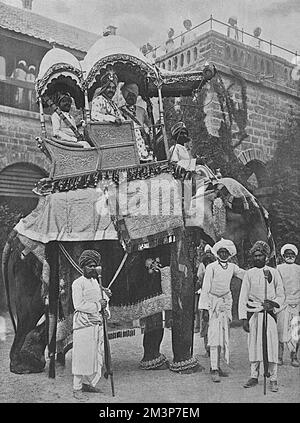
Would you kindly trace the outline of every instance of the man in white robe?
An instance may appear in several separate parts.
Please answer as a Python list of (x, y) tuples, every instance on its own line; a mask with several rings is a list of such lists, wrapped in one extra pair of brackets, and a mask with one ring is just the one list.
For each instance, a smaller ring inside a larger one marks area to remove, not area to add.
[(83, 401), (87, 399), (85, 392), (95, 393), (100, 392), (96, 387), (101, 376), (104, 354), (103, 321), (102, 310), (109, 316), (108, 299), (97, 279), (97, 274), (96, 267), (100, 265), (101, 257), (99, 253), (93, 250), (85, 250), (81, 255), (79, 259), (79, 264), (83, 271), (83, 275), (74, 281), (72, 285), (72, 297), (75, 310), (73, 320), (73, 349), (72, 358), (73, 388), (73, 394), (76, 399)]
[(220, 377), (228, 376), (228, 374), (222, 371), (220, 367), (220, 352), (223, 349), (226, 362), (229, 363), (229, 324), (232, 319), (232, 295), (230, 289), (230, 284), (233, 276), (242, 279), (244, 274), (244, 270), (239, 268), (237, 265), (228, 261), (232, 257), (236, 254), (236, 248), (234, 244), (231, 240), (222, 239), (215, 244), (212, 250), (217, 258), (215, 262), (209, 264), (206, 268), (199, 304), (199, 309), (204, 310), (202, 313), (203, 319), (209, 320), (208, 333), (208, 345), (210, 348), (211, 373), (213, 382), (220, 382)]
[(179, 165), (187, 170), (194, 171), (196, 167), (196, 159), (192, 157), (191, 151), (192, 145), (192, 141), (189, 137), (188, 131), (184, 122), (177, 122), (171, 129), (171, 136), (174, 143), (169, 150), (170, 161), (175, 162)]
[(120, 126), (124, 120), (124, 119), (117, 105), (113, 99), (116, 93), (117, 88), (118, 84), (118, 77), (113, 69), (109, 68), (105, 73), (100, 80), (101, 86), (95, 91), (91, 105), (91, 119), (97, 121), (101, 122), (114, 123)]
[(277, 321), (279, 341), (279, 351), (278, 364), (283, 365), (283, 359), (284, 345), (286, 344), (290, 352), (291, 358), (291, 365), (298, 368), (300, 364), (297, 358), (297, 354), (299, 347), (299, 335), (300, 313), (300, 266), (294, 262), (298, 254), (298, 250), (296, 246), (292, 244), (286, 244), (281, 249), (281, 254), (285, 262), (278, 266), (278, 270), (282, 278), (285, 294), (285, 300), (277, 315)]
[(263, 325), (264, 311), (267, 311), (267, 327), (266, 331), (267, 349), (267, 358), (268, 371), (270, 378), (270, 388), (272, 392), (278, 392), (277, 373), (278, 351), (278, 337), (276, 319), (274, 310), (282, 305), (284, 301), (284, 291), (281, 277), (277, 269), (266, 266), (266, 261), (270, 253), (270, 249), (266, 242), (261, 241), (257, 241), (249, 251), (252, 256), (254, 267), (246, 271), (242, 284), (239, 301), (239, 319), (243, 320), (243, 328), (248, 334), (248, 342), (249, 358), (251, 370), (251, 377), (244, 385), (245, 388), (251, 388), (258, 384), (260, 365), (264, 361), (263, 346)]

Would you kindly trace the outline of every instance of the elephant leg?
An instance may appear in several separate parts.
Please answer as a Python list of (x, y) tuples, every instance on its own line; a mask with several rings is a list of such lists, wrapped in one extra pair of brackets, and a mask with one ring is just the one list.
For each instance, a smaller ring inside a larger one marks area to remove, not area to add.
[[(45, 366), (44, 350), (46, 345), (45, 338), (45, 322), (37, 327), (35, 327), (44, 312), (44, 307), (40, 297), (40, 293), (38, 291), (37, 295), (30, 299), (31, 301), (24, 297), (24, 301), (22, 300), (18, 305), (19, 314), (17, 317), (17, 330), (10, 352), (10, 371), (17, 374), (41, 372)], [(28, 304), (33, 309), (29, 309)]]
[(45, 323), (35, 328), (36, 321), (34, 324), (28, 320), (26, 321), (18, 322), (17, 331), (10, 353), (10, 371), (13, 373), (22, 374), (42, 372), (45, 366), (45, 359), (44, 354), (46, 343)]
[(28, 364), (29, 369), (34, 373), (42, 372), (44, 368), (46, 363), (44, 354), (47, 341), (46, 340), (46, 325), (44, 321), (42, 324), (34, 328), (26, 337), (23, 345), (19, 354), (19, 358), (21, 359), (22, 363)]
[(193, 340), (193, 324), (194, 302), (194, 290), (192, 262), (193, 256), (193, 246), (192, 242), (193, 232), (185, 230), (185, 232), (177, 242), (172, 244), (171, 251), (171, 268), (172, 290), (173, 296), (172, 301), (173, 313), (172, 340), (173, 354), (174, 356), (173, 361), (170, 365), (170, 370), (180, 373), (190, 373), (202, 369), (200, 365), (196, 359), (191, 356), (191, 351)]
[(144, 355), (140, 363), (140, 367), (145, 370), (160, 370), (168, 368), (168, 362), (165, 356), (160, 353), (160, 347), (163, 337), (164, 331), (162, 321), (162, 313), (158, 313), (154, 315), (145, 318), (145, 330), (143, 339)]

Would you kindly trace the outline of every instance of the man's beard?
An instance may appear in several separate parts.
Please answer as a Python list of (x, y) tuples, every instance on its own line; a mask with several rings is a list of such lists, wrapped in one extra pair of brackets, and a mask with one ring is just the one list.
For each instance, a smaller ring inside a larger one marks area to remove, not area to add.
[(291, 257), (287, 258), (284, 258), (285, 262), (288, 264), (293, 264), (295, 262), (295, 258)]
[(255, 267), (259, 268), (263, 268), (265, 266), (266, 262), (266, 260), (253, 260), (253, 263)]
[(89, 272), (85, 272), (84, 276), (88, 278), (88, 279), (92, 278), (97, 279), (98, 275), (96, 271), (97, 270), (93, 270)]

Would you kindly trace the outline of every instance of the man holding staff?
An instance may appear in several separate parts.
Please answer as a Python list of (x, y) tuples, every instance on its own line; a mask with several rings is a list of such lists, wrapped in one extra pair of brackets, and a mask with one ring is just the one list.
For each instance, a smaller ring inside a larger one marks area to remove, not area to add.
[[(278, 270), (265, 265), (270, 253), (270, 247), (263, 241), (257, 241), (250, 251), (252, 258), (254, 267), (246, 271), (242, 284), (239, 301), (239, 317), (243, 322), (243, 327), (245, 331), (249, 333), (248, 338), (249, 359), (251, 367), (251, 376), (244, 386), (246, 388), (250, 388), (258, 385), (258, 380), (260, 363), (264, 362), (264, 367), (268, 367), (268, 372), (265, 372), (265, 377), (270, 376), (270, 388), (272, 392), (278, 392), (277, 375), (278, 351), (278, 339), (276, 319), (274, 311), (282, 305), (284, 301), (284, 293), (282, 280)], [(264, 317), (267, 319), (264, 324)]]
[(294, 367), (299, 367), (300, 364), (297, 358), (297, 354), (300, 342), (297, 333), (296, 337), (293, 333), (293, 325), (298, 326), (300, 319), (300, 266), (294, 262), (298, 254), (298, 250), (296, 246), (292, 244), (285, 244), (281, 249), (281, 254), (285, 262), (278, 266), (278, 270), (282, 278), (285, 294), (285, 301), (278, 314), (279, 357), (279, 365), (283, 365), (283, 359), (284, 345), (286, 344), (290, 352), (291, 364)]
[(73, 394), (76, 399), (83, 401), (89, 399), (83, 392), (97, 393), (101, 391), (96, 386), (101, 376), (101, 372), (103, 364), (104, 352), (103, 317), (100, 312), (104, 310), (105, 314), (109, 317), (108, 302), (108, 297), (99, 285), (97, 269), (101, 262), (101, 256), (97, 251), (91, 250), (84, 250), (79, 259), (79, 265), (83, 271), (83, 275), (74, 281), (72, 285), (72, 297), (75, 310), (73, 320), (73, 341), (72, 372), (74, 376), (73, 383)]

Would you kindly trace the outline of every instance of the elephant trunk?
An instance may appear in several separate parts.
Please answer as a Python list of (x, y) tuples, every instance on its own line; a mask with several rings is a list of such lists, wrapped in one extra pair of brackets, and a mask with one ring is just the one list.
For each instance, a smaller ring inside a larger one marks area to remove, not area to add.
[(18, 233), (14, 230), (12, 230), (9, 235), (6, 243), (3, 250), (2, 257), (2, 276), (4, 284), (6, 295), (7, 301), (7, 305), (11, 320), (13, 325), (14, 331), (16, 334), (17, 329), (12, 310), (11, 306), (10, 291), (8, 272), (8, 265), (11, 252), (12, 245), (11, 245), (13, 240), (14, 240)]

